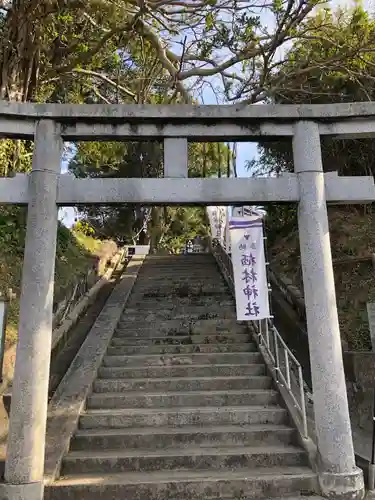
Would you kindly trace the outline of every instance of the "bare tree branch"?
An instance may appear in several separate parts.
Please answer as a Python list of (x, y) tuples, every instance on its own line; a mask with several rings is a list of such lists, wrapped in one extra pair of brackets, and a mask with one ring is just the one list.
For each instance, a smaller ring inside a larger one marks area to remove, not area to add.
[(70, 72), (73, 74), (77, 73), (80, 74), (85, 74), (101, 80), (107, 83), (114, 88), (119, 90), (134, 100), (136, 100), (136, 95), (128, 89), (120, 85), (109, 78), (105, 75), (104, 74), (89, 70), (86, 70), (81, 68), (77, 68)]
[(104, 97), (94, 85), (92, 89), (94, 93), (97, 96), (103, 101), (107, 104), (112, 104), (109, 100)]

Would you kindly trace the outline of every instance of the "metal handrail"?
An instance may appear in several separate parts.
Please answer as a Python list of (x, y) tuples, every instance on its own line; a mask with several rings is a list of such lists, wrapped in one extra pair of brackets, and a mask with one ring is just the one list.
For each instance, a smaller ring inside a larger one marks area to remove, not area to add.
[[(302, 366), (288, 347), (273, 323), (272, 319), (257, 321), (248, 321), (253, 325), (257, 335), (259, 345), (264, 347), (272, 363), (277, 383), (285, 387), (301, 417), (303, 430), (303, 437), (308, 439), (308, 431), (304, 384)], [(231, 256), (225, 251), (218, 241), (211, 241), (211, 250), (234, 296), (235, 289), (234, 285), (233, 268)], [(293, 370), (291, 365), (295, 366), (297, 376), (293, 377)]]
[[(268, 319), (263, 321), (253, 322), (257, 331), (259, 342), (266, 350), (273, 364), (277, 383), (284, 386), (292, 399), (295, 406), (301, 416), (303, 429), (303, 437), (308, 439), (308, 432), (307, 417), (305, 399), (305, 392), (302, 367), (297, 359), (288, 347), (275, 326), (272, 320)], [(291, 363), (294, 365), (296, 372), (296, 381), (297, 388), (294, 389), (292, 379), (293, 370)], [(295, 389), (298, 394), (295, 394)]]

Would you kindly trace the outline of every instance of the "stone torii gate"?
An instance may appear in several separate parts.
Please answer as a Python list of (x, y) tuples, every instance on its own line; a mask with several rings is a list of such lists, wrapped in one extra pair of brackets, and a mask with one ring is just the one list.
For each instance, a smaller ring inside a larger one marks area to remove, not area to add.
[[(323, 173), (319, 135), (332, 135), (338, 137), (366, 137), (375, 135), (375, 103), (303, 106), (194, 106), (17, 104), (0, 102), (0, 136), (35, 140), (33, 164), (31, 174), (0, 179), (0, 203), (28, 205), (27, 229), (23, 269), (18, 346), (13, 388), (5, 482), (0, 488), (0, 500), (41, 500), (43, 496), (43, 472), (52, 325), (53, 289), (58, 207), (87, 204), (137, 203), (155, 205), (189, 204), (222, 205), (264, 204), (274, 202), (297, 202), (301, 253), (313, 386), (316, 430), (320, 460), (319, 477), (323, 493), (339, 498), (360, 499), (363, 489), (362, 472), (356, 468), (355, 463), (344, 375), (329, 234), (326, 203), (371, 203), (375, 198), (373, 177), (343, 177)], [(204, 179), (188, 178), (187, 141), (246, 141), (281, 137), (290, 137), (293, 143), (295, 173), (277, 178)], [(164, 179), (77, 179), (60, 174), (62, 140), (142, 140), (155, 139), (164, 141)]]

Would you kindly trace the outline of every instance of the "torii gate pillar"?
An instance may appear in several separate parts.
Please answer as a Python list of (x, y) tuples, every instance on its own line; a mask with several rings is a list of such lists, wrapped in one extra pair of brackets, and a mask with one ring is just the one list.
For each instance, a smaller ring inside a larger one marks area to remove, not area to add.
[(50, 367), (55, 258), (58, 217), (57, 194), (62, 148), (59, 124), (51, 120), (41, 120), (36, 125), (35, 141), (32, 171), (30, 178), (27, 223), (20, 306), (19, 334), (12, 397), (5, 475), (5, 480), (7, 484), (6, 497), (19, 500), (42, 500), (43, 494), (44, 456)]
[(320, 483), (323, 494), (339, 496), (340, 492), (345, 492), (347, 496), (339, 498), (362, 499), (363, 483), (362, 471), (356, 468), (352, 437), (344, 371), (335, 289), (326, 201), (324, 176), (321, 155), (320, 137), (318, 124), (311, 121), (296, 122), (293, 140), (294, 168), (298, 177), (300, 192), (300, 199), (298, 207), (298, 219), (301, 260), (303, 277), (313, 390), (315, 421), (319, 454)]

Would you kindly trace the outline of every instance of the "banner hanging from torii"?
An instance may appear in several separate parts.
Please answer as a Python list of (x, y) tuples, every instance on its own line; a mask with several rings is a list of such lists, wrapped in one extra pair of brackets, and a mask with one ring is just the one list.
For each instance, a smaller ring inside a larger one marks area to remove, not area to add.
[(260, 207), (252, 206), (241, 206), (239, 207), (233, 207), (232, 216), (235, 217), (246, 217), (259, 216), (264, 217), (266, 213), (265, 210)]
[(225, 250), (228, 254), (230, 251), (230, 242), (228, 228), (228, 207), (224, 206), (207, 206), (207, 213), (209, 218), (212, 238), (218, 240), (220, 244)]
[(262, 218), (258, 216), (251, 217), (240, 217), (232, 218), (229, 223), (232, 260), (236, 299), (237, 319), (239, 321), (261, 320), (270, 317), (268, 284), (264, 248), (263, 227)]

